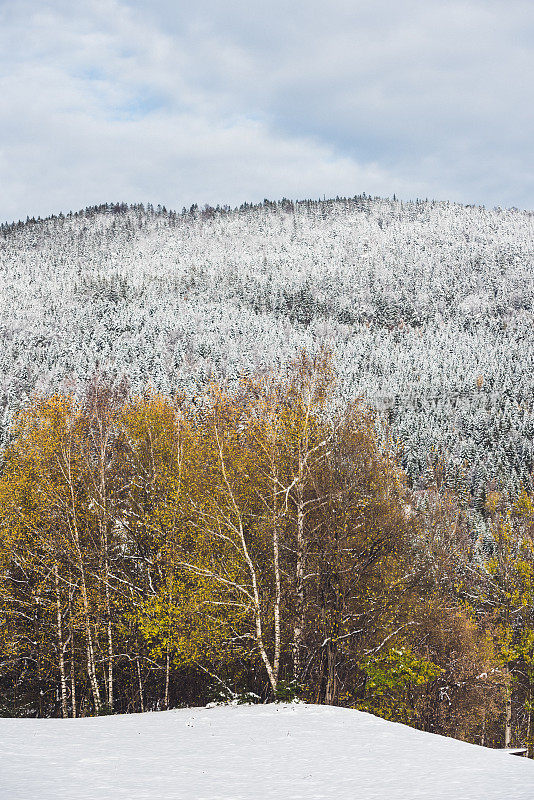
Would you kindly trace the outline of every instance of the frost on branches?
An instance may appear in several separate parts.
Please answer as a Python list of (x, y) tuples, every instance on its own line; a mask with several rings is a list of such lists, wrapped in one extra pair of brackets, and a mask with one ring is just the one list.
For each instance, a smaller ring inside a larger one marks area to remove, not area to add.
[(0, 412), (4, 439), (13, 412), (31, 393), (58, 390), (79, 394), (95, 369), (127, 379), (134, 393), (150, 385), (156, 392), (193, 394), (214, 375), (232, 382), (258, 368), (282, 363), (303, 347), (314, 353), (322, 343), (334, 351), (339, 393), (345, 401), (360, 395), (379, 409), (404, 448), (403, 463), (410, 477), (424, 486), (437, 455), (445, 465), (443, 480), (453, 487), (461, 483), (483, 502), (488, 486), (517, 492), (521, 484), (530, 489), (534, 436), (532, 347), (533, 297), (533, 213), (465, 206), (443, 202), (401, 202), (363, 196), (327, 201), (271, 202), (234, 209), (193, 208), (180, 214), (149, 206), (104, 205), (73, 214), (1, 227), (0, 231), (0, 331)]

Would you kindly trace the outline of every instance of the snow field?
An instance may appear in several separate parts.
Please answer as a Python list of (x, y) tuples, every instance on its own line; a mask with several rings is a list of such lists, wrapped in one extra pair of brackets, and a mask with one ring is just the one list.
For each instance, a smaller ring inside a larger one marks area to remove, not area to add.
[(532, 800), (534, 796), (534, 763), (518, 757), (419, 731), (354, 710), (297, 704), (182, 709), (166, 712), (72, 720), (0, 719), (0, 799), (5, 800), (233, 800), (375, 800)]

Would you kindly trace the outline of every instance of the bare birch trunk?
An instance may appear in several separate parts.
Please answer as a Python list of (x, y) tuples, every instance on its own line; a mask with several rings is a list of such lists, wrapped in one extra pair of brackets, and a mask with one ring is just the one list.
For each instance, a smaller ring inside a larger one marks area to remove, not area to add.
[(137, 655), (136, 660), (136, 664), (138, 683), (139, 696), (140, 706), (140, 710), (143, 714), (145, 710), (144, 705), (144, 699), (142, 679), (140, 664), (139, 655)]
[(274, 695), (277, 691), (277, 676), (274, 671), (265, 646), (262, 621), (262, 612), (257, 572), (250, 554), (245, 535), (242, 516), (238, 506), (228, 478), (222, 448), (217, 430), (215, 426), (215, 433), (223, 477), (237, 520), (237, 530), (242, 551), (249, 573), (252, 585), (252, 597), (255, 621), (256, 644), (267, 672)]
[(89, 678), (95, 706), (95, 710), (98, 715), (102, 709), (101, 696), (96, 673), (96, 669), (93, 640), (91, 628), (88, 597), (85, 579), (85, 572), (83, 565), (80, 548), (78, 542), (79, 560), (79, 565), (81, 576), (82, 599), (84, 616), (84, 623), (86, 638), (87, 668)]
[(109, 432), (104, 430), (104, 425), (101, 417), (97, 415), (99, 434), (99, 484), (98, 488), (99, 496), (99, 522), (103, 561), (104, 587), (106, 606), (106, 619), (108, 660), (106, 681), (107, 695), (107, 703), (109, 711), (113, 711), (114, 698), (113, 671), (113, 642), (111, 622), (111, 608), (109, 586), (109, 551), (108, 528), (108, 504), (106, 480), (106, 454), (109, 436)]
[(533, 725), (534, 721), (533, 694), (532, 689), (533, 675), (529, 670), (529, 682), (528, 701), (527, 734), (526, 738), (527, 754), (527, 758), (532, 759), (534, 758), (534, 732)]
[(93, 641), (90, 622), (89, 605), (84, 566), (77, 521), (76, 504), (72, 476), (70, 458), (70, 451), (66, 460), (72, 506), (72, 527), (78, 560), (78, 565), (82, 595), (82, 600), (86, 638), (87, 669), (94, 701), (96, 714), (99, 714), (102, 709), (101, 697), (96, 672)]
[(168, 710), (170, 701), (169, 691), (170, 685), (170, 656), (169, 645), (167, 642), (166, 657), (165, 684), (165, 696), (164, 701), (165, 709)]
[(113, 660), (114, 656), (111, 620), (111, 611), (108, 580), (108, 576), (107, 555), (106, 557), (106, 584), (105, 588), (106, 600), (107, 626), (108, 661), (107, 690), (107, 701), (110, 713), (113, 711), (114, 701), (114, 686), (113, 682), (114, 678), (113, 669)]
[(512, 702), (511, 679), (510, 669), (506, 668), (505, 681), (505, 726), (504, 747), (507, 748), (511, 747), (512, 735)]
[(108, 619), (107, 631), (108, 639), (108, 703), (109, 711), (112, 712), (114, 704), (113, 663), (113, 643), (110, 617)]
[(76, 680), (75, 671), (76, 667), (75, 658), (75, 638), (74, 629), (72, 621), (71, 590), (69, 586), (69, 621), (71, 645), (70, 662), (70, 673), (71, 695), (71, 714), (72, 718), (76, 718), (77, 713), (76, 702), (77, 704), (76, 689)]
[(279, 557), (279, 533), (278, 522), (277, 493), (278, 485), (276, 464), (273, 458), (273, 477), (272, 516), (273, 556), (273, 563), (275, 583), (274, 618), (274, 644), (273, 675), (277, 683), (279, 671), (281, 648), (281, 622), (280, 618), (281, 598), (281, 581)]
[(296, 489), (297, 497), (297, 531), (296, 554), (295, 589), (296, 607), (296, 619), (294, 627), (293, 646), (293, 671), (295, 680), (299, 679), (301, 667), (301, 656), (304, 627), (304, 616), (305, 608), (304, 585), (305, 556), (304, 549), (304, 497), (302, 475), (302, 458), (299, 454), (299, 477)]
[(336, 665), (337, 647), (335, 642), (331, 639), (326, 644), (327, 652), (326, 681), (325, 698), (325, 704), (332, 705), (335, 700), (337, 689), (337, 680)]
[(64, 654), (65, 648), (63, 637), (62, 612), (61, 607), (61, 601), (59, 587), (59, 579), (57, 565), (54, 569), (56, 604), (57, 634), (58, 642), (59, 662), (61, 697), (62, 714), (63, 718), (68, 718), (67, 689)]
[(76, 687), (75, 674), (74, 637), (72, 641), (71, 652), (70, 678), (71, 682), (71, 717), (76, 718), (77, 713), (76, 702), (77, 704)]

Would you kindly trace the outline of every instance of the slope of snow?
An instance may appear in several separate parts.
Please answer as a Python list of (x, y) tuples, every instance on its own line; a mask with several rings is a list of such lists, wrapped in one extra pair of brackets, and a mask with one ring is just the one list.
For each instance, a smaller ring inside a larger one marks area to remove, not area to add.
[(305, 705), (183, 709), (159, 713), (74, 720), (0, 719), (0, 797), (4, 800), (264, 800), (316, 800), (320, 798), (406, 800), (531, 800), (534, 796), (534, 766), (531, 761), (419, 731), (353, 710)]

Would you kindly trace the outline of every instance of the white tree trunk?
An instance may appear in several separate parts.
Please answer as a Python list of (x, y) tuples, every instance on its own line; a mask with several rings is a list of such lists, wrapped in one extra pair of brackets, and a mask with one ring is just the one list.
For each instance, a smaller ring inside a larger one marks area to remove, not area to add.
[(65, 668), (65, 661), (64, 657), (65, 647), (63, 637), (62, 612), (61, 605), (61, 600), (59, 586), (59, 578), (57, 564), (54, 569), (56, 604), (57, 635), (58, 641), (59, 664), (60, 678), (61, 700), (62, 714), (63, 718), (68, 718), (67, 691), (67, 686)]
[(504, 744), (505, 748), (511, 747), (512, 735), (512, 702), (511, 679), (511, 675), (508, 668), (506, 669), (505, 686), (505, 739)]

